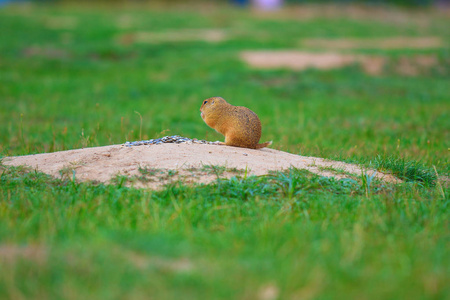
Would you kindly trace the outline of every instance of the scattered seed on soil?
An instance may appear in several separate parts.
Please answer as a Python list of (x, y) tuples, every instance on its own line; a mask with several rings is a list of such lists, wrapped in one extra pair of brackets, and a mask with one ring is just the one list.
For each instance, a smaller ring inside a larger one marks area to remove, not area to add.
[(215, 141), (217, 142), (212, 142), (204, 140), (192, 139), (186, 137), (182, 137), (178, 135), (175, 135), (171, 136), (166, 136), (161, 138), (146, 140), (130, 142), (129, 141), (125, 142), (124, 146), (128, 147), (146, 145), (156, 145), (160, 144), (169, 143), (182, 144), (180, 143), (189, 144), (207, 144), (216, 145), (220, 143), (221, 142)]

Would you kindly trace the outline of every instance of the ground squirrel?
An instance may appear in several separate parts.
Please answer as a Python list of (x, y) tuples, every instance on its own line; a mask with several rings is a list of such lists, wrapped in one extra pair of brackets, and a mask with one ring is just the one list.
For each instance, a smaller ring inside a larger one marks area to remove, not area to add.
[(206, 124), (220, 133), (225, 136), (225, 143), (220, 143), (230, 146), (258, 149), (266, 147), (272, 144), (272, 142), (266, 142), (258, 145), (261, 135), (261, 123), (257, 115), (248, 108), (240, 106), (234, 106), (230, 104), (224, 99), (220, 97), (213, 97), (205, 100), (203, 102), (200, 109), (202, 118)]

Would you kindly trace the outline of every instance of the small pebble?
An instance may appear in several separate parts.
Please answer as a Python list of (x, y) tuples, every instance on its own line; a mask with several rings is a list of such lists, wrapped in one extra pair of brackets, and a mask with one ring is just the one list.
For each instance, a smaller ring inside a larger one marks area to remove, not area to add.
[(188, 144), (209, 144), (214, 145), (220, 143), (218, 142), (211, 142), (203, 140), (193, 139), (176, 135), (172, 136), (166, 136), (161, 138), (155, 139), (146, 140), (130, 142), (128, 141), (123, 144), (124, 146), (128, 147), (146, 145), (156, 145), (166, 143), (174, 143), (179, 144), (183, 143)]

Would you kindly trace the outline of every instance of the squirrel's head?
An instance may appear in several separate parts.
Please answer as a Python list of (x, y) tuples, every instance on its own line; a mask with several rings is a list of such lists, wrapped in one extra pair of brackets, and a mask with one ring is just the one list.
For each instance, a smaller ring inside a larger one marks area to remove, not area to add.
[(228, 104), (225, 99), (224, 99), (220, 97), (210, 97), (212, 98), (205, 99), (202, 104), (200, 108), (202, 120), (216, 110), (224, 105)]

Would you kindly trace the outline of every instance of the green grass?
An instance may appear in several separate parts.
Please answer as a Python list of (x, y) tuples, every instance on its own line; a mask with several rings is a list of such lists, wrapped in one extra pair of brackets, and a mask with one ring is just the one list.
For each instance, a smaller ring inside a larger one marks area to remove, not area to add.
[(412, 160), (407, 160), (403, 158), (393, 157), (383, 157), (377, 156), (373, 162), (376, 168), (379, 169), (392, 172), (394, 175), (403, 180), (412, 181), (418, 181), (423, 183), (426, 185), (435, 185), (438, 175), (434, 169), (424, 167), (422, 163)]
[(156, 298), (257, 298), (259, 290), (270, 284), (279, 288), (280, 298), (296, 297), (298, 293), (310, 293), (319, 298), (356, 298), (369, 292), (373, 298), (394, 298), (405, 297), (444, 298), (449, 291), (446, 282), (448, 278), (448, 229), (444, 225), (448, 216), (448, 200), (439, 199), (437, 192), (415, 185), (381, 186), (367, 199), (363, 187), (356, 181), (328, 179), (296, 170), (281, 174), (257, 178), (224, 180), (207, 186), (191, 187), (172, 185), (159, 193), (116, 186), (92, 185), (52, 179), (39, 173), (27, 173), (20, 169), (8, 168), (1, 175), (1, 194), (4, 198), (0, 207), (0, 234), (3, 244), (37, 248), (44, 253), (39, 256), (16, 254), (12, 260), (3, 262), (0, 290), (2, 297), (13, 298), (17, 289), (23, 297), (63, 298), (70, 296), (78, 298), (132, 297), (145, 298), (148, 292)]
[[(227, 8), (202, 11), (195, 9), (113, 6), (41, 6), (17, 5), (0, 9), (0, 157), (114, 144), (175, 134), (199, 139), (218, 140), (223, 138), (203, 123), (198, 112), (203, 99), (219, 95), (236, 105), (248, 106), (259, 115), (263, 125), (262, 141), (273, 140), (273, 148), (293, 153), (359, 163), (389, 172), (406, 181), (398, 186), (372, 179), (371, 174), (338, 181), (295, 169), (254, 178), (228, 168), (206, 166), (202, 171), (211, 173), (236, 172), (237, 176), (208, 185), (186, 186), (175, 181), (158, 192), (125, 187), (128, 177), (116, 177), (115, 185), (76, 182), (71, 168), (64, 168), (59, 180), (26, 168), (0, 167), (0, 299), (181, 299), (270, 299), (270, 290), (279, 299), (444, 299), (450, 297), (449, 223), (448, 152), (450, 137), (450, 107), (448, 85), (450, 77), (450, 22), (437, 11), (427, 10), (420, 20), (416, 11), (404, 10), (408, 21), (324, 17), (315, 19), (271, 18)], [(382, 76), (368, 76), (357, 66), (327, 71), (253, 70), (238, 59), (240, 50), (300, 48), (300, 38), (390, 37), (394, 36), (438, 36), (445, 45), (439, 49), (355, 50), (351, 52), (386, 56), (390, 62)], [(230, 31), (230, 39), (215, 44), (198, 41), (120, 44), (121, 35), (150, 31), (161, 32), (190, 28), (215, 28)], [(402, 56), (435, 55), (438, 65), (416, 76), (404, 77), (395, 72), (396, 63)], [(151, 179), (159, 170), (142, 167), (140, 180)]]

